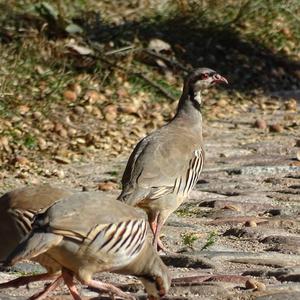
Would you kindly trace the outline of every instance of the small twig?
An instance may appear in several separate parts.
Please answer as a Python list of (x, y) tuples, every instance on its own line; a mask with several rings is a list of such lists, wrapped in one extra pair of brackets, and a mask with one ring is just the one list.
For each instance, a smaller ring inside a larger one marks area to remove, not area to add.
[(143, 73), (129, 72), (130, 75), (137, 76), (144, 80), (145, 81), (149, 84), (154, 87), (162, 94), (168, 98), (174, 101), (175, 101), (179, 100), (175, 97), (164, 88), (160, 85), (149, 78), (144, 74)]
[[(163, 87), (162, 86), (151, 79), (144, 74), (140, 72), (136, 72), (130, 71), (114, 62), (111, 61), (106, 58), (105, 57), (102, 53), (98, 53), (100, 54), (93, 54), (92, 56), (95, 58), (100, 60), (108, 65), (113, 68), (116, 68), (123, 71), (129, 75), (132, 76), (139, 77), (159, 91), (162, 94), (173, 101), (177, 101), (178, 99), (170, 93)], [(93, 48), (95, 51), (99, 52), (98, 46), (90, 42), (88, 42), (89, 46)]]
[(126, 52), (130, 50), (134, 50), (134, 46), (132, 45), (128, 46), (122, 47), (121, 48), (112, 50), (110, 51), (105, 52), (104, 55), (106, 56), (114, 54), (117, 54), (122, 52)]
[(148, 49), (143, 49), (142, 51), (156, 58), (163, 60), (173, 66), (177, 67), (182, 70), (186, 72), (189, 72), (190, 70), (191, 69), (187, 68), (180, 63), (165, 56), (161, 54), (155, 52)]
[(111, 62), (108, 60), (102, 57), (97, 57), (105, 63), (111, 66), (111, 67), (119, 69), (126, 72), (129, 75), (138, 77), (142, 79), (155, 88), (162, 94), (173, 101), (177, 101), (178, 99), (170, 93), (164, 88), (160, 85), (149, 78), (144, 74), (142, 73), (129, 71), (125, 68), (115, 63)]

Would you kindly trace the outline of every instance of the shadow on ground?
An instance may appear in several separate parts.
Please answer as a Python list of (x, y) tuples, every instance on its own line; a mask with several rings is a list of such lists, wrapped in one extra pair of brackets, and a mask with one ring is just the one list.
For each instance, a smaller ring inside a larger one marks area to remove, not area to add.
[[(174, 17), (164, 20), (145, 19), (138, 22), (127, 22), (117, 25), (110, 24), (103, 22), (100, 15), (94, 12), (86, 12), (72, 21), (84, 28), (83, 39), (103, 44), (113, 41), (116, 47), (130, 44), (137, 38), (146, 46), (151, 38), (159, 38), (169, 43), (174, 51), (177, 59), (185, 66), (195, 67), (202, 66), (210, 67), (217, 70), (229, 79), (231, 89), (241, 92), (250, 92), (258, 89), (265, 93), (284, 91), (291, 91), (300, 89), (300, 61), (295, 61), (286, 56), (277, 53), (254, 40), (244, 40), (234, 27), (229, 25), (221, 27), (204, 20), (193, 20), (192, 18)], [(25, 15), (12, 15), (8, 22), (16, 24), (20, 27), (41, 29), (45, 22), (37, 17)], [(50, 24), (45, 32), (49, 39), (56, 39), (64, 36), (63, 32), (56, 32), (54, 26)], [(8, 43), (14, 42), (14, 38), (7, 35), (4, 29), (0, 30), (0, 41)]]
[(201, 28), (198, 23), (188, 19), (178, 17), (178, 18), (169, 19), (161, 23), (150, 22), (146, 20), (143, 22), (126, 23), (120, 26), (111, 26), (94, 23), (95, 27), (86, 27), (88, 37), (97, 42), (106, 42), (112, 39), (118, 44), (130, 41), (137, 37), (146, 45), (149, 40), (153, 38), (159, 38), (169, 43), (175, 51), (177, 58), (185, 65), (189, 65), (193, 67), (202, 66), (206, 66), (216, 69), (229, 78), (231, 88), (243, 92), (255, 89), (260, 89), (265, 92), (283, 90), (291, 90), (300, 88), (300, 63), (289, 59), (288, 57), (277, 54), (263, 45), (256, 41), (249, 41), (243, 40), (236, 30), (230, 26), (226, 27), (219, 27), (212, 25)]

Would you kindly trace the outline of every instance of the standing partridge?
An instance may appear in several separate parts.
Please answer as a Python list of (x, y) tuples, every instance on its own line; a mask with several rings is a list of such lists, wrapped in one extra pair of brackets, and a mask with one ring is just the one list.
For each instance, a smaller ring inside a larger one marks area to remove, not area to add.
[(159, 238), (161, 228), (170, 214), (177, 209), (182, 202), (186, 199), (197, 182), (203, 166), (204, 156), (202, 133), (201, 98), (201, 91), (217, 83), (228, 83), (226, 79), (210, 69), (206, 68), (199, 68), (190, 73), (185, 80), (183, 91), (180, 99), (175, 117), (166, 125), (142, 139), (136, 146), (129, 159), (122, 178), (122, 191), (118, 199), (130, 205), (142, 208), (147, 212), (151, 229), (154, 235), (153, 243), (155, 248), (165, 250)]
[[(0, 199), (0, 262), (4, 262), (8, 255), (31, 230), (31, 225), (35, 214), (40, 211), (48, 207), (61, 198), (72, 194), (72, 191), (47, 184), (33, 186), (17, 189), (4, 194)], [(48, 273), (21, 277), (15, 280), (0, 284), (0, 288), (6, 288), (12, 286), (16, 287), (20, 285), (25, 284), (29, 281), (36, 280), (44, 280), (53, 276), (56, 272), (60, 271), (61, 267), (46, 255), (39, 255), (33, 259), (46, 268), (47, 272)]]
[(75, 194), (59, 201), (49, 208), (45, 213), (37, 215), (31, 233), (10, 255), (7, 260), (7, 264), (12, 264), (22, 259), (31, 259), (45, 253), (63, 267), (63, 273), (43, 291), (29, 299), (42, 299), (62, 281), (67, 285), (74, 299), (81, 299), (74, 284), (74, 277), (86, 285), (113, 293), (127, 299), (136, 299), (113, 286), (93, 280), (92, 275), (96, 272), (111, 271), (122, 274), (129, 274), (137, 276), (143, 283), (150, 299), (158, 299), (167, 293), (170, 286), (170, 278), (168, 274), (168, 270), (146, 237), (147, 233), (147, 226), (146, 215), (142, 210), (134, 208), (115, 200), (104, 192), (87, 192)]

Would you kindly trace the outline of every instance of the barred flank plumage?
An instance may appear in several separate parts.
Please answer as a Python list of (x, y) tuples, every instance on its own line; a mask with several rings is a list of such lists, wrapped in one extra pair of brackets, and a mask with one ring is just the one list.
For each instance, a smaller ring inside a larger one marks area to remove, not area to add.
[(123, 256), (126, 257), (131, 258), (138, 254), (142, 247), (145, 241), (147, 229), (146, 222), (144, 219), (133, 219), (126, 221), (117, 223), (105, 224), (100, 224), (93, 227), (86, 236), (80, 237), (71, 231), (53, 229), (52, 232), (59, 235), (63, 235), (64, 238), (72, 240), (76, 242), (82, 243), (82, 249), (90, 248), (88, 250), (97, 253), (105, 253), (109, 255)]
[(120, 255), (125, 255), (129, 257), (133, 256), (138, 253), (142, 246), (145, 240), (146, 234), (146, 224), (145, 220), (128, 220), (130, 221), (123, 222), (116, 224), (109, 224), (106, 228), (102, 229), (90, 243), (90, 246), (94, 246), (97, 247), (97, 251), (106, 252), (111, 254)]
[(17, 209), (10, 209), (8, 212), (15, 223), (16, 226), (21, 236), (25, 236), (31, 231), (31, 227), (36, 211), (32, 210), (25, 210), (19, 209), (15, 208)]
[(201, 147), (199, 150), (195, 150), (194, 153), (194, 157), (190, 160), (188, 170), (187, 168), (186, 174), (185, 176), (181, 176), (175, 180), (174, 189), (174, 193), (179, 194), (177, 195), (181, 194), (184, 196), (188, 196), (189, 192), (193, 189), (199, 179), (203, 167), (204, 161), (204, 153)]
[(203, 167), (204, 161), (204, 152), (202, 148), (194, 151), (194, 157), (190, 160), (185, 173), (180, 176), (176, 178), (173, 186), (169, 186), (153, 187), (150, 194), (146, 198), (155, 200), (172, 193), (178, 196), (188, 197), (189, 193), (194, 187), (199, 179)]

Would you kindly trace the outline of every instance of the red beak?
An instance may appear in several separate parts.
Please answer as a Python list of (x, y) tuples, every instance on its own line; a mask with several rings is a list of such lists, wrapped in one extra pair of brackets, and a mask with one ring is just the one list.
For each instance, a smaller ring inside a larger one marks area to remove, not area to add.
[(224, 83), (228, 84), (228, 82), (226, 78), (218, 74), (215, 74), (213, 77), (213, 82), (216, 83)]

